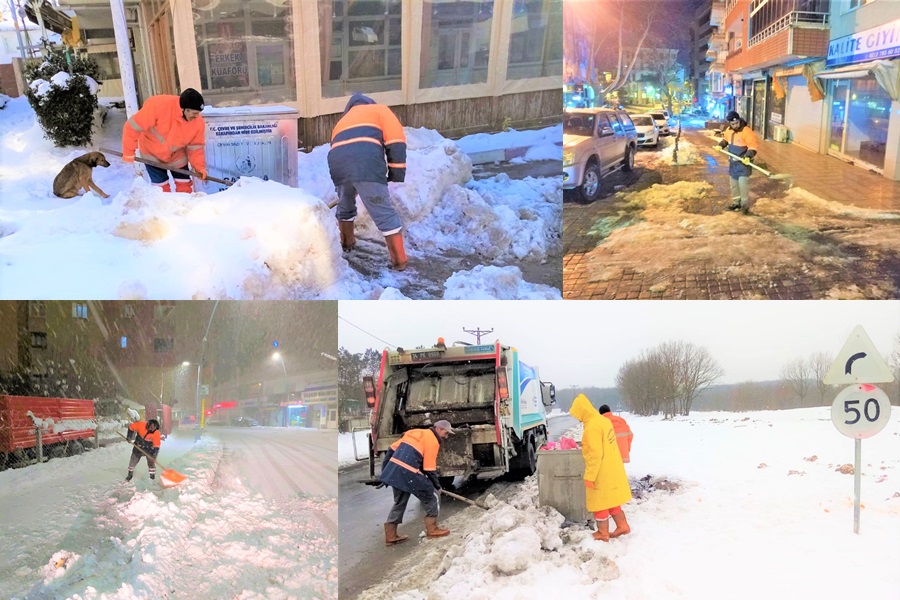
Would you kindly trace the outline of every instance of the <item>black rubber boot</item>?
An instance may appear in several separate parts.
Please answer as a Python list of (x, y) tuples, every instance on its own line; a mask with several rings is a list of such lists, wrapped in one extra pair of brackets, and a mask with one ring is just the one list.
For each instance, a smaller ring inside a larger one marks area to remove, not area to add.
[(133, 472), (129, 471), (126, 477), (126, 481), (131, 481), (133, 477)]

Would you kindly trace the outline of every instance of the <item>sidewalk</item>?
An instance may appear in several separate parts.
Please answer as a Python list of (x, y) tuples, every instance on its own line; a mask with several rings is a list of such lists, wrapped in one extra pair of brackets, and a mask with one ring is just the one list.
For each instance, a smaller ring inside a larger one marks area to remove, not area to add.
[[(658, 163), (655, 151), (639, 151), (633, 173), (617, 173), (604, 180), (605, 188), (599, 200), (586, 205), (566, 199), (563, 210), (563, 298), (568, 299), (869, 299), (900, 297), (900, 185), (831, 157), (816, 154), (791, 145), (762, 141), (759, 155), (775, 173), (794, 175), (792, 189), (785, 180), (769, 179), (756, 172), (751, 180), (751, 196), (757, 201), (748, 217), (725, 210), (731, 203), (726, 157), (713, 150), (715, 142), (696, 129), (687, 129), (682, 136), (697, 147), (699, 161), (678, 167)], [(655, 193), (656, 184), (665, 186)]]
[(900, 181), (892, 181), (878, 174), (850, 164), (831, 156), (815, 153), (792, 143), (782, 143), (766, 140), (760, 142), (759, 157), (777, 173), (790, 174), (793, 178), (793, 185), (804, 189), (811, 193), (824, 199), (864, 208), (891, 211), (900, 211)]

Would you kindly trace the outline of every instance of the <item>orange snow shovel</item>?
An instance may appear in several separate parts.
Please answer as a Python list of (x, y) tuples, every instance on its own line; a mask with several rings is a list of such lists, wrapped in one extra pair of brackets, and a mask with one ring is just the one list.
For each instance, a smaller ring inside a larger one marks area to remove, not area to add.
[(161, 473), (161, 477), (176, 484), (183, 482), (188, 477), (172, 469), (167, 468), (156, 459), (137, 445), (129, 440), (119, 432), (115, 432), (128, 443), (132, 445), (146, 457), (150, 460), (152, 460), (157, 464), (164, 469)]

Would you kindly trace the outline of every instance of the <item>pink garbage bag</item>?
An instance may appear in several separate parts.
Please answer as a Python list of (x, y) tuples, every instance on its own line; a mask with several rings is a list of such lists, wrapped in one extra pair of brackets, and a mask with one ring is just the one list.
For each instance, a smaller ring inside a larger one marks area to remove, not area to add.
[(556, 450), (560, 449), (558, 443), (556, 442), (548, 442), (540, 449), (545, 450)]
[(560, 449), (567, 450), (578, 449), (577, 443), (574, 439), (566, 437), (560, 437)]

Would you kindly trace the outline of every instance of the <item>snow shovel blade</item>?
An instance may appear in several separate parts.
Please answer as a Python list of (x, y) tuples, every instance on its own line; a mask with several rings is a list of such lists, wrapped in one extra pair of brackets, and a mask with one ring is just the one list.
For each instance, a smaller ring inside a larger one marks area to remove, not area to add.
[(168, 469), (156, 459), (150, 455), (136, 444), (127, 439), (128, 438), (119, 432), (115, 432), (128, 443), (134, 447), (146, 457), (154, 462), (164, 469), (161, 473), (161, 476), (167, 480), (171, 481), (175, 484), (180, 483), (187, 479), (187, 476), (180, 473), (172, 469)]
[(457, 494), (448, 491), (444, 489), (441, 489), (441, 493), (446, 495), (450, 497), (464, 502), (471, 505), (485, 510), (489, 510), (488, 507), (480, 503), (476, 502)]

